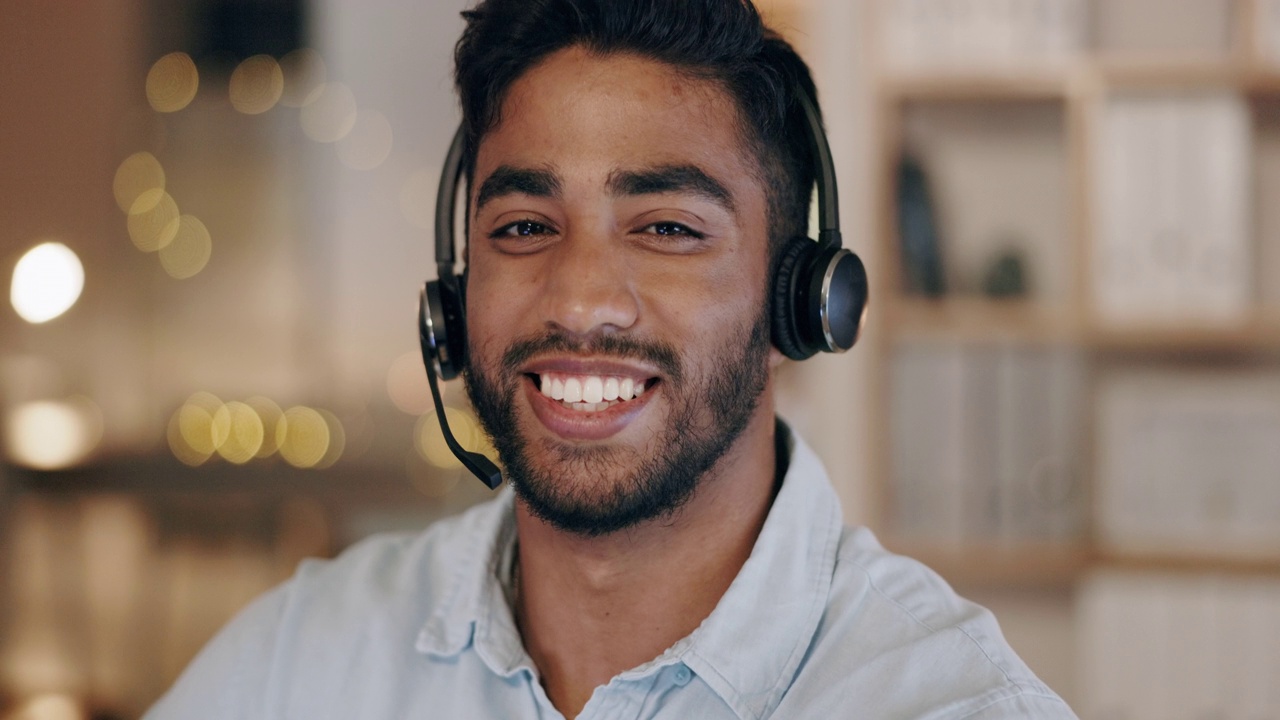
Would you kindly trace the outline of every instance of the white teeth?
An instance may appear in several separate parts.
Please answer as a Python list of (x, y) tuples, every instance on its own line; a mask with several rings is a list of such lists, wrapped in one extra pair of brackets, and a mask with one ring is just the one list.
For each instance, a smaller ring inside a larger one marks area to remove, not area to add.
[(616, 403), (640, 397), (645, 391), (645, 383), (628, 377), (590, 375), (572, 376), (549, 374), (540, 374), (538, 378), (540, 393), (546, 396), (576, 410), (589, 411), (600, 411), (606, 409)]
[(582, 401), (589, 404), (593, 404), (600, 403), (603, 398), (603, 380), (598, 376), (588, 376), (583, 380)]
[(581, 402), (583, 398), (582, 393), (583, 389), (581, 380), (576, 377), (570, 377), (565, 380), (565, 391), (563, 400), (567, 403), (574, 403)]

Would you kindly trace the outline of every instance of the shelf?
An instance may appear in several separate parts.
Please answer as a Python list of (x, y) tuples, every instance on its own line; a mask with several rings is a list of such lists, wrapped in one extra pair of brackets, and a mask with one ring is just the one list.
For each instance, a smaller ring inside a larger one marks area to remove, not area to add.
[(1241, 62), (1230, 58), (1180, 60), (1111, 57), (1084, 60), (1068, 65), (1038, 69), (1010, 68), (976, 68), (956, 70), (944, 68), (884, 72), (877, 81), (885, 99), (900, 101), (953, 101), (1064, 100), (1089, 87), (1107, 87), (1114, 89), (1148, 89), (1232, 87), (1254, 94), (1280, 94), (1280, 67)]
[(902, 297), (886, 309), (886, 326), (897, 340), (958, 342), (976, 344), (1079, 344), (1098, 351), (1139, 352), (1259, 352), (1280, 351), (1280, 315), (1259, 314), (1247, 320), (1227, 326), (1195, 325), (1164, 325), (1156, 321), (1129, 326), (1083, 325), (1067, 308), (1028, 300), (999, 300), (963, 296), (935, 299)]
[(1280, 319), (1261, 315), (1229, 326), (1187, 325), (1172, 325), (1162, 326), (1158, 323), (1146, 323), (1129, 327), (1117, 326), (1093, 326), (1086, 334), (1086, 344), (1098, 350), (1111, 351), (1180, 352), (1260, 352), (1280, 350)]
[(1241, 85), (1249, 73), (1247, 65), (1231, 58), (1198, 58), (1188, 59), (1111, 57), (1097, 59), (1093, 65), (1100, 79), (1110, 86), (1134, 86), (1160, 88), (1174, 86), (1225, 86)]
[(886, 98), (902, 101), (921, 100), (1049, 100), (1066, 98), (1072, 83), (1072, 73), (1064, 68), (1050, 70), (979, 70), (928, 70), (895, 72), (882, 77), (879, 85)]
[(1048, 344), (1072, 342), (1076, 337), (1073, 320), (1064, 309), (1029, 300), (999, 300), (966, 296), (937, 299), (913, 298), (900, 299), (888, 308), (888, 329), (896, 336), (903, 339), (956, 341), (981, 344), (1017, 343)]
[(1247, 72), (1244, 76), (1242, 82), (1245, 90), (1255, 95), (1280, 95), (1280, 68), (1261, 68)]
[(968, 542), (961, 546), (947, 546), (915, 540), (887, 539), (885, 545), (892, 551), (912, 557), (928, 566), (953, 585), (990, 587), (1064, 587), (1073, 583), (1092, 565), (1093, 553), (1088, 547), (1077, 543), (1059, 543), (1029, 540), (1011, 540), (1004, 542)]
[(1143, 571), (1185, 574), (1216, 574), (1254, 576), (1259, 575), (1280, 576), (1280, 551), (1273, 557), (1250, 557), (1218, 556), (1207, 554), (1196, 555), (1183, 553), (1171, 554), (1145, 553), (1141, 554), (1112, 551), (1103, 551), (1096, 556), (1097, 566), (1101, 569), (1119, 569), (1129, 571)]

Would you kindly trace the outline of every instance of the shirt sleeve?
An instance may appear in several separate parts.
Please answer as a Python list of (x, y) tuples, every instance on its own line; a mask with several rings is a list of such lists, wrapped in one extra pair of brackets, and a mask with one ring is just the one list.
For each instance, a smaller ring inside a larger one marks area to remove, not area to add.
[(218, 719), (267, 720), (266, 703), (278, 628), (286, 598), (286, 585), (257, 598), (220, 631), (196, 656), (169, 690), (144, 716), (142, 720), (214, 720)]

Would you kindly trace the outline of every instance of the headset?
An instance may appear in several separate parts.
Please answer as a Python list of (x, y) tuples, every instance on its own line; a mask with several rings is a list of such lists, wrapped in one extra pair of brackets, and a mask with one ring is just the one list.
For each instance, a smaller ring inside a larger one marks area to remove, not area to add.
[[(796, 94), (802, 106), (816, 168), (819, 232), (817, 241), (801, 236), (790, 238), (780, 252), (773, 271), (771, 332), (773, 344), (789, 359), (804, 360), (819, 352), (844, 353), (856, 343), (866, 319), (868, 302), (868, 278), (863, 263), (856, 254), (842, 246), (834, 165), (816, 102), (801, 88)], [(449, 430), (437, 382), (454, 378), (467, 366), (465, 303), (466, 272), (459, 276), (455, 271), (455, 210), (462, 181), (465, 127), (458, 128), (445, 159), (436, 202), (435, 231), (437, 280), (426, 282), (420, 294), (418, 320), (420, 344), (429, 379), (430, 391), (446, 444), (463, 465), (493, 490), (502, 482), (501, 472), (485, 455), (463, 449)]]

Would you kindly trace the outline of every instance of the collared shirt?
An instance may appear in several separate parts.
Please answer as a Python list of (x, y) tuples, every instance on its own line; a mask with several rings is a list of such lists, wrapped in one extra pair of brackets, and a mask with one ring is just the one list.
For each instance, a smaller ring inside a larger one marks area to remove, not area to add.
[[(578, 718), (657, 718), (758, 720), (762, 718), (1075, 718), (1067, 706), (1028, 669), (1006, 643), (991, 613), (958, 597), (937, 575), (915, 561), (885, 552), (867, 529), (843, 528), (838, 500), (816, 455), (779, 422), (780, 449), (790, 455), (785, 477), (751, 554), (713, 611), (695, 631), (649, 662), (622, 673), (596, 690)], [(563, 718), (548, 699), (514, 622), (507, 587), (515, 530), (512, 495), (509, 489), (496, 499), (414, 536), (380, 536), (357, 544), (332, 561), (304, 561), (292, 580), (252, 603), (200, 653), (169, 693), (147, 714), (146, 720), (205, 718), (339, 720), (395, 718)]]

